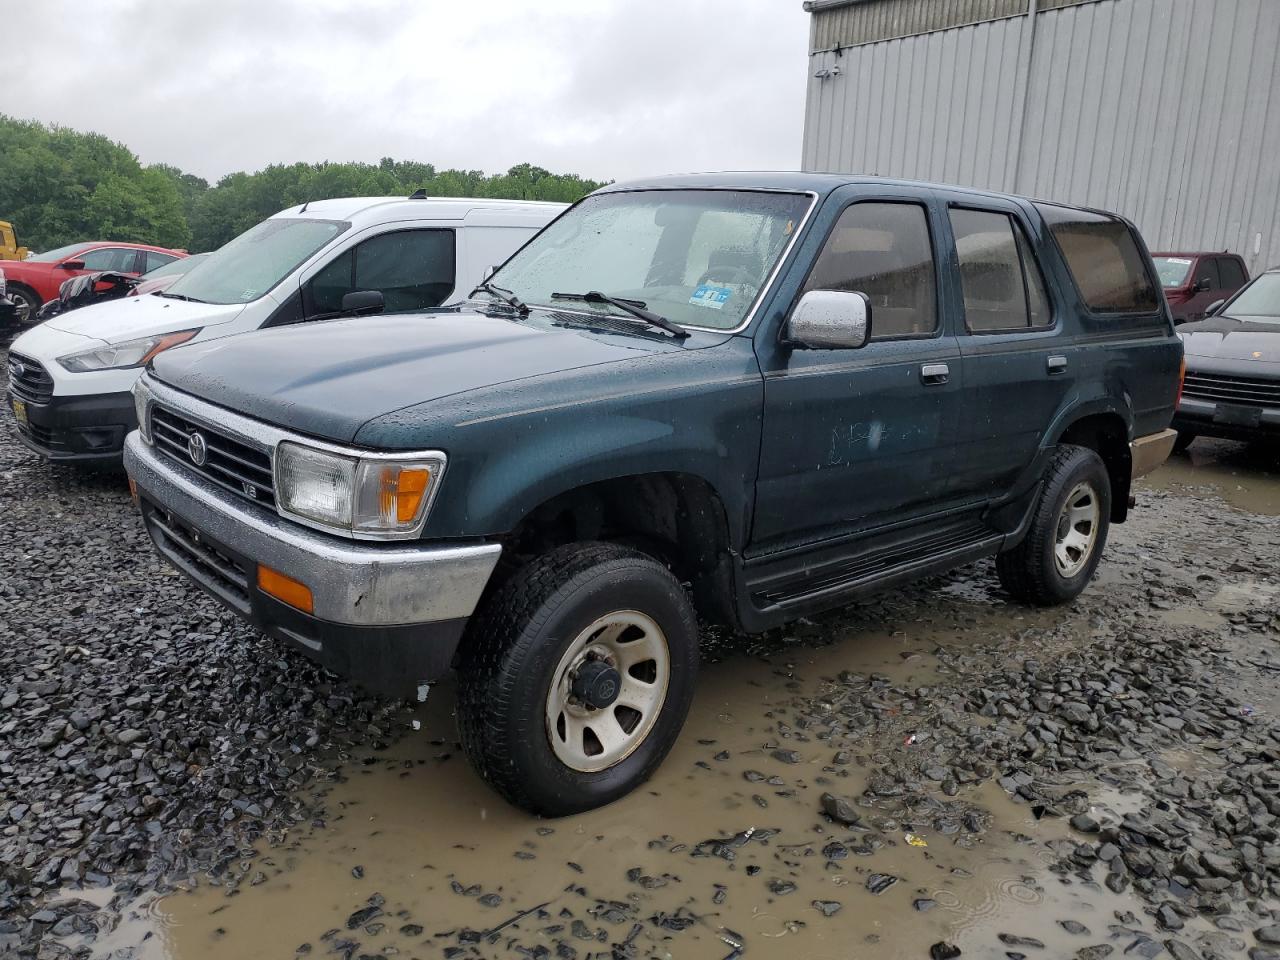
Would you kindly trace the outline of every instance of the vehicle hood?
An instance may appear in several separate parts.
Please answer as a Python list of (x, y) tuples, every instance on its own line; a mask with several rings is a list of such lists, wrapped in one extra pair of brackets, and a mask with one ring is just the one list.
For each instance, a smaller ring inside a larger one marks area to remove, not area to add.
[(1177, 331), (1184, 343), (1185, 353), (1188, 357), (1198, 356), (1230, 360), (1250, 360), (1280, 362), (1280, 320), (1244, 317), (1217, 316), (1178, 326)]
[(104, 345), (103, 341), (80, 334), (74, 334), (51, 327), (49, 323), (45, 322), (36, 325), (25, 331), (12, 341), (9, 347), (10, 351), (30, 357), (48, 365), (55, 361), (58, 357)]
[(232, 321), (245, 309), (245, 304), (205, 304), (155, 296), (139, 296), (122, 298), (86, 306), (49, 319), (45, 324), (60, 330), (100, 339), (110, 343), (118, 343), (144, 336), (196, 327), (202, 328)]
[(403, 408), (482, 388), (518, 382), (573, 369), (636, 358), (663, 351), (685, 351), (725, 341), (729, 334), (697, 333), (682, 343), (665, 334), (629, 334), (582, 326), (587, 320), (539, 310), (526, 318), (452, 309), (425, 314), (381, 316), (300, 324), (175, 348), (159, 355), (153, 362), (151, 375), (185, 392), (288, 429), (339, 442), (351, 442), (364, 423)]
[(32, 278), (38, 276), (47, 276), (55, 269), (55, 264), (42, 261), (16, 260), (2, 260), (0, 264), (0, 269), (5, 275), (8, 280), (15, 280), (19, 281), (25, 278)]

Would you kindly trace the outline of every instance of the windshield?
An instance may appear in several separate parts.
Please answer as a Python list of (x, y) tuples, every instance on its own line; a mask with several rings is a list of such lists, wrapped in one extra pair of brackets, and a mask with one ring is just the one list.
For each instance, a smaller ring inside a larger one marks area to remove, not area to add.
[(509, 289), (526, 304), (625, 316), (625, 312), (609, 304), (554, 300), (552, 294), (583, 294), (591, 291), (642, 302), (646, 309), (685, 326), (719, 329), (735, 329), (748, 313), (808, 207), (811, 198), (801, 194), (719, 190), (652, 190), (598, 194), (587, 198), (548, 227), (516, 255), (491, 279), (495, 285)]
[(26, 260), (30, 262), (54, 262), (59, 261), (79, 251), (84, 250), (93, 245), (89, 243), (79, 243), (65, 246), (42, 253), (29, 255)]
[(1169, 288), (1178, 287), (1184, 285), (1190, 273), (1193, 263), (1193, 259), (1167, 256), (1157, 256), (1152, 258), (1162, 287)]
[(1253, 283), (1246, 287), (1220, 312), (1234, 316), (1264, 317), (1280, 319), (1280, 272), (1262, 274)]
[(262, 297), (301, 264), (350, 225), (344, 222), (313, 219), (284, 219), (273, 218), (264, 221), (233, 239), (175, 282), (164, 294), (215, 304), (246, 303)]
[(198, 254), (184, 258), (179, 258), (154, 269), (143, 275), (143, 279), (152, 279), (167, 276), (181, 274), (188, 272), (204, 260), (208, 258), (209, 254)]

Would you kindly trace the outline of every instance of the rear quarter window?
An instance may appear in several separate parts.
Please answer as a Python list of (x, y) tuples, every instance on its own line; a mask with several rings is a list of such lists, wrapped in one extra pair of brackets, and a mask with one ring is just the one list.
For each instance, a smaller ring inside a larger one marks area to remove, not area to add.
[(1048, 204), (1036, 204), (1058, 246), (1061, 251), (1083, 300), (1091, 312), (1101, 314), (1152, 314), (1160, 309), (1160, 295), (1153, 281), (1144, 256), (1130, 228), (1121, 220), (1101, 214)]

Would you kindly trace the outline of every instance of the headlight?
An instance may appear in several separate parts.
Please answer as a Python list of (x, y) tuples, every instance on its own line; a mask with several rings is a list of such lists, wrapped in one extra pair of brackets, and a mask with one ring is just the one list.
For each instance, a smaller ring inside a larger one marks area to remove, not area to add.
[(84, 351), (58, 358), (58, 362), (68, 371), (78, 373), (109, 369), (121, 369), (143, 366), (160, 352), (188, 341), (199, 332), (200, 328), (155, 335)]
[(357, 457), (328, 452), (286, 441), (279, 444), (275, 454), (275, 479), (278, 510), (284, 515), (363, 539), (399, 539), (413, 536), (420, 532), (446, 464), (446, 456), (438, 451), (422, 454)]
[(152, 439), (148, 417), (148, 407), (150, 396), (150, 392), (146, 386), (144, 380), (140, 378), (134, 385), (132, 391), (135, 408), (135, 412), (139, 427), (140, 436), (146, 443), (151, 444)]

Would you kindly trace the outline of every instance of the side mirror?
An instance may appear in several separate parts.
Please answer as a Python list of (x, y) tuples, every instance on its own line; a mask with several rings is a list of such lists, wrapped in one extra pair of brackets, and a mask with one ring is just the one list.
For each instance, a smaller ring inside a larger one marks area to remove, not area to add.
[(1195, 292), (1203, 292), (1211, 290), (1213, 288), (1211, 279), (1207, 277), (1202, 277), (1196, 284), (1194, 288)]
[(482, 282), (488, 281), (495, 273), (497, 268), (495, 265), (490, 265), (485, 267), (482, 276)]
[(1209, 305), (1206, 311), (1206, 316), (1213, 316), (1217, 314), (1226, 303), (1226, 299), (1220, 299)]
[(382, 291), (372, 290), (350, 292), (344, 295), (341, 302), (341, 313), (345, 315), (356, 316), (381, 313), (385, 307), (385, 299)]
[(869, 297), (865, 293), (823, 290), (813, 290), (804, 294), (790, 316), (786, 326), (786, 340), (793, 345), (813, 349), (855, 349), (864, 346), (870, 338), (872, 323), (872, 311)]
[(59, 264), (59, 268), (68, 271), (73, 271), (84, 270), (86, 267), (85, 261), (76, 259), (71, 260), (66, 260)]

